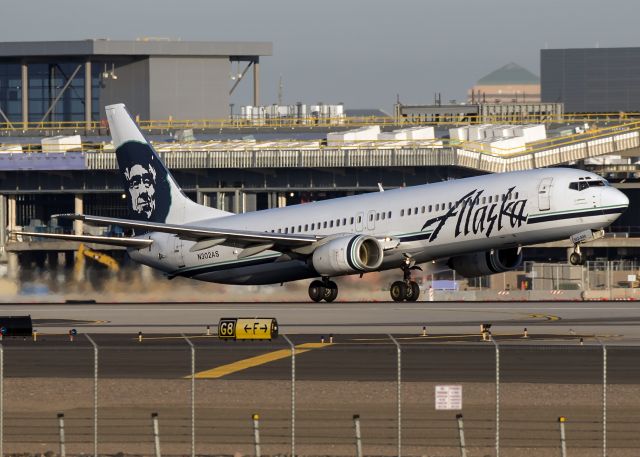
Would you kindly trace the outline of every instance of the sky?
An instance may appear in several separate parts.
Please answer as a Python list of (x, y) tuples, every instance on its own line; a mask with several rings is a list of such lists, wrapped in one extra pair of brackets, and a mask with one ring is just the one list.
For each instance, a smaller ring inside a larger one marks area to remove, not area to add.
[[(261, 103), (277, 103), (279, 79), (283, 77), (283, 103), (344, 103), (346, 108), (382, 108), (390, 113), (398, 93), (402, 104), (432, 103), (436, 92), (441, 93), (443, 102), (465, 100), (467, 91), (479, 78), (512, 61), (539, 75), (539, 50), (546, 48), (640, 46), (637, 19), (640, 15), (640, 2), (632, 0), (528, 0), (438, 0), (325, 0), (312, 2), (303, 0), (64, 0), (0, 0), (0, 41), (75, 40), (93, 38), (128, 40), (144, 37), (157, 37), (201, 41), (271, 41), (275, 55), (261, 59)], [(238, 104), (250, 103), (251, 80), (247, 78), (239, 87), (232, 101)]]

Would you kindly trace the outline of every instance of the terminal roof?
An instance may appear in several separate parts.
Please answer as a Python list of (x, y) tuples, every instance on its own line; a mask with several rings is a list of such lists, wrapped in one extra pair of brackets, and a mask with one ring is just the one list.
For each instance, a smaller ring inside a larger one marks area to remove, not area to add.
[(103, 39), (89, 39), (73, 41), (37, 41), (15, 42), (0, 42), (0, 57), (81, 56), (118, 55), (123, 56), (218, 56), (222, 57), (263, 56), (270, 56), (273, 52), (273, 44), (269, 42), (186, 41), (156, 40), (132, 40), (126, 41)]

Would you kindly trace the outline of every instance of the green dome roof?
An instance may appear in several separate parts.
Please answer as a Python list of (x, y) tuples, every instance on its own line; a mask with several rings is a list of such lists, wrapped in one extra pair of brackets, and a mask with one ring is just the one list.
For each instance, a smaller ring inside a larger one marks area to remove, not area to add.
[(490, 73), (479, 80), (478, 79), (477, 85), (494, 85), (517, 84), (539, 84), (539, 77), (516, 63), (512, 62)]

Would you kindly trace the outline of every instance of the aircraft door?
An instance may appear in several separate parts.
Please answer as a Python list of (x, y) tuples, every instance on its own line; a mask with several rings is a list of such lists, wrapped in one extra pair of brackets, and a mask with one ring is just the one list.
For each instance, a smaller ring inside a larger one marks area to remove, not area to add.
[(357, 232), (361, 232), (363, 229), (363, 225), (364, 213), (362, 212), (356, 213), (355, 228)]
[(375, 210), (370, 210), (369, 212), (368, 210), (367, 223), (367, 229), (371, 231), (375, 230)]
[(553, 178), (548, 177), (541, 180), (538, 186), (538, 193), (539, 211), (546, 211), (550, 210), (550, 206), (551, 190)]
[(184, 247), (183, 244), (183, 240), (177, 236), (174, 236), (174, 243), (173, 256), (178, 267), (181, 268), (185, 266), (183, 255), (183, 251)]

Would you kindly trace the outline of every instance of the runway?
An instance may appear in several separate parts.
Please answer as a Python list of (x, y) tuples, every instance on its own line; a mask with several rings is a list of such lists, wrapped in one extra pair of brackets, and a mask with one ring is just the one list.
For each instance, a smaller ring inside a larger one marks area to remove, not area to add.
[[(635, 383), (640, 381), (640, 368), (635, 361), (640, 354), (640, 306), (631, 302), (594, 303), (584, 302), (400, 303), (345, 303), (319, 304), (279, 303), (181, 303), (5, 304), (0, 307), (0, 315), (31, 315), (39, 336), (36, 340), (4, 338), (6, 376), (90, 377), (93, 373), (93, 348), (84, 334), (89, 334), (99, 346), (101, 376), (118, 378), (178, 378), (190, 376), (190, 347), (182, 333), (195, 345), (197, 377), (204, 379), (288, 379), (290, 375), (290, 355), (288, 343), (282, 336), (271, 342), (219, 341), (216, 336), (218, 320), (223, 317), (276, 317), (282, 334), (288, 335), (297, 346), (299, 379), (392, 381), (396, 375), (396, 347), (388, 334), (393, 334), (400, 344), (403, 358), (403, 378), (408, 381), (492, 381), (495, 377), (495, 348), (492, 342), (481, 342), (480, 323), (490, 323), (492, 333), (500, 346), (504, 382), (531, 382), (597, 383), (601, 380), (602, 342), (609, 346), (610, 383)], [(73, 327), (79, 333), (73, 342), (69, 341), (68, 332)], [(138, 331), (143, 333), (143, 343), (138, 342)], [(206, 325), (210, 326), (211, 336), (206, 336)], [(529, 337), (524, 339), (524, 327)]]
[(186, 303), (8, 304), (0, 305), (0, 315), (31, 315), (36, 329), (41, 332), (59, 332), (74, 328), (81, 332), (100, 333), (195, 333), (204, 332), (207, 325), (214, 329), (221, 317), (270, 317), (278, 319), (282, 334), (362, 334), (379, 333), (418, 334), (424, 325), (429, 333), (458, 334), (477, 333), (481, 323), (491, 323), (493, 331), (515, 334), (526, 328), (532, 333), (591, 334), (609, 341), (640, 342), (640, 304), (633, 302), (426, 302), (406, 303), (384, 302), (339, 302), (331, 304), (300, 302), (233, 303)]

